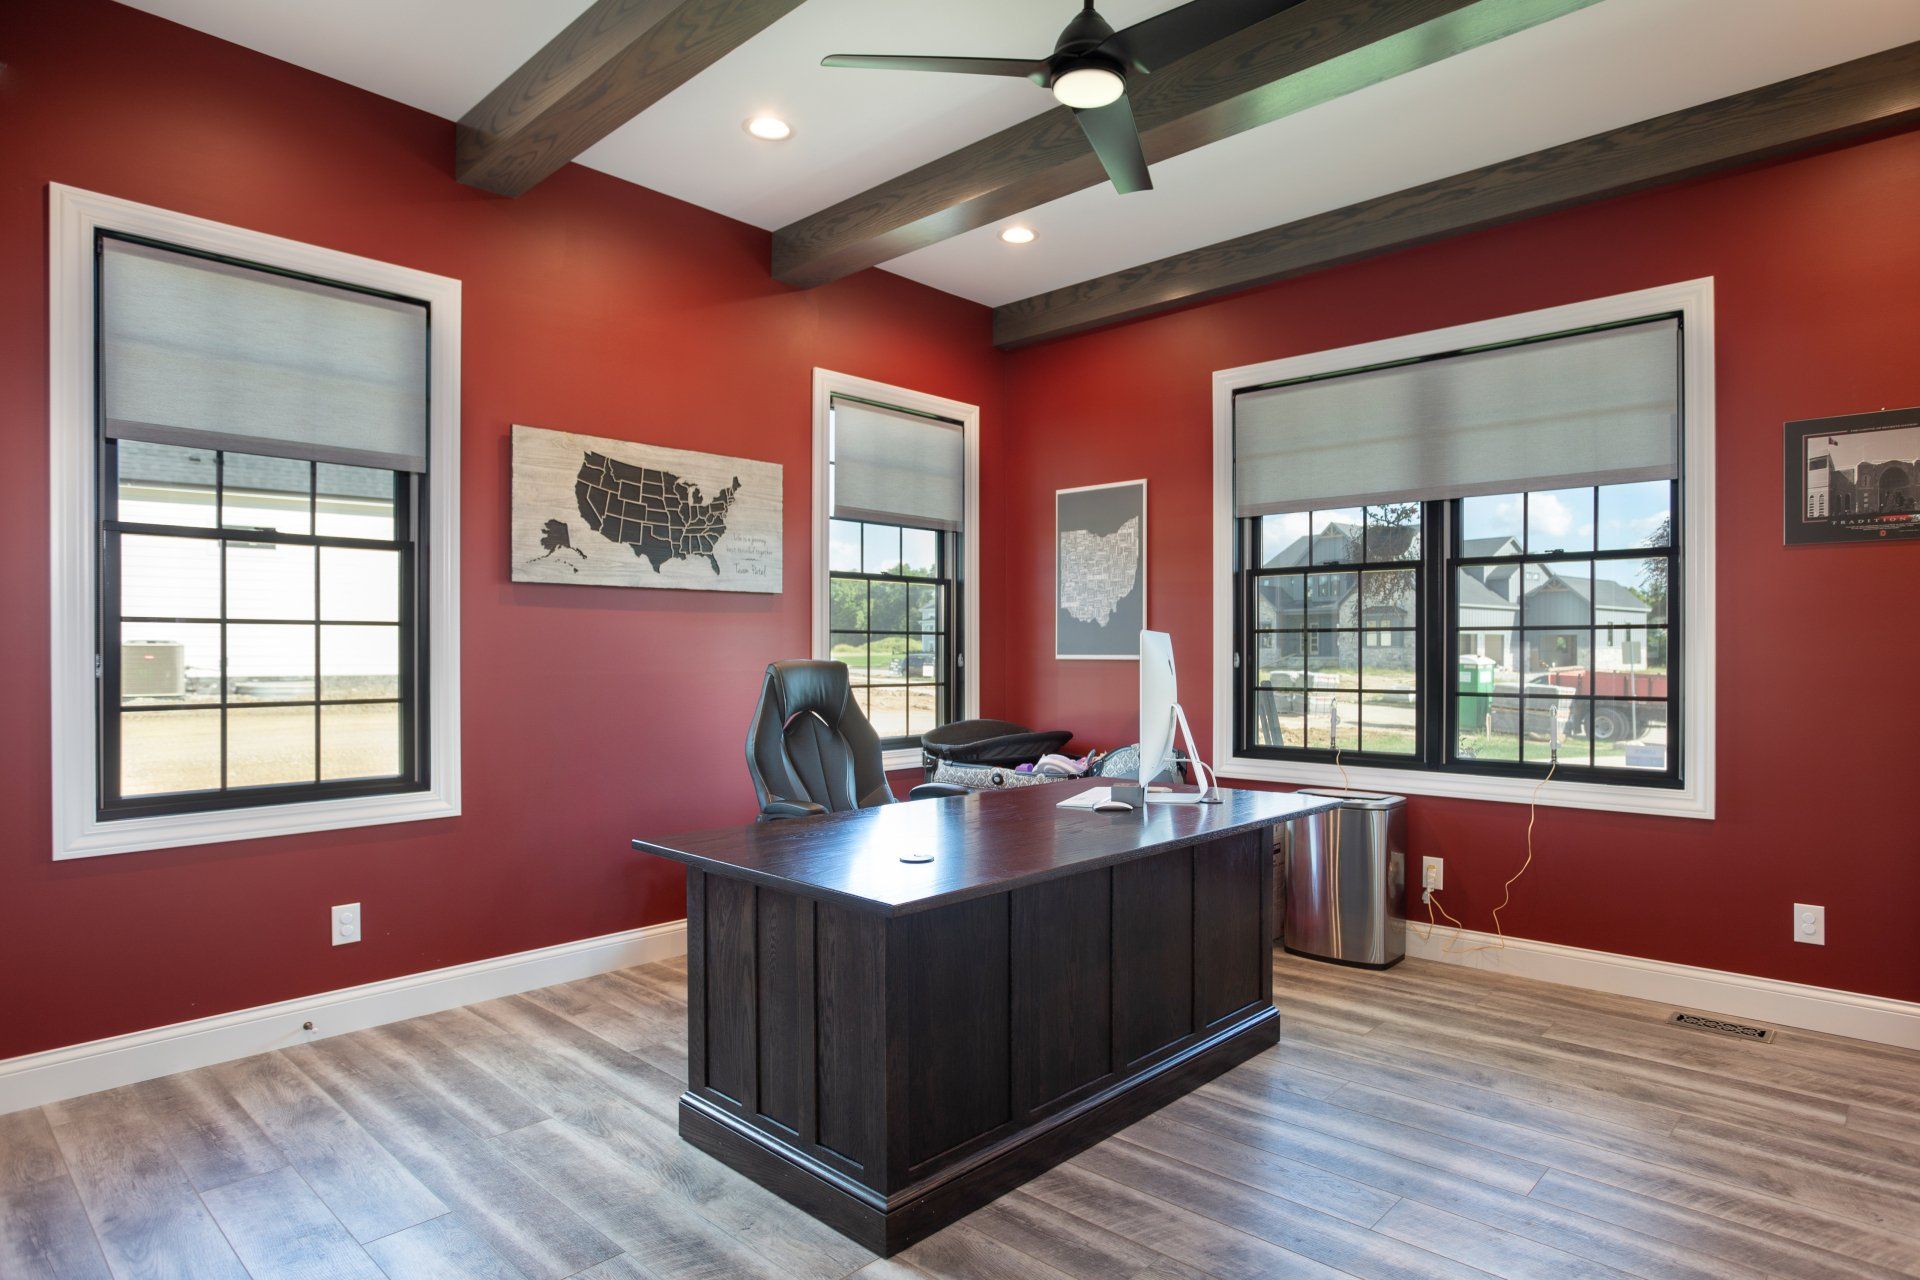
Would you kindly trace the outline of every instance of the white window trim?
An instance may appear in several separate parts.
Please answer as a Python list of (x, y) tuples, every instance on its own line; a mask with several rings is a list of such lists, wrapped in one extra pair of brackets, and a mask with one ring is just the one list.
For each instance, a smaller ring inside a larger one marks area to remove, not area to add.
[[(962, 583), (963, 630), (961, 638), (964, 669), (962, 718), (978, 718), (981, 674), (979, 596), (979, 409), (974, 405), (926, 394), (884, 383), (817, 367), (813, 371), (812, 412), (813, 442), (812, 504), (812, 654), (817, 660), (831, 656), (827, 594), (830, 547), (829, 533), (830, 495), (828, 491), (831, 397), (840, 394), (961, 422), (964, 456), (964, 513)], [(886, 751), (884, 761), (888, 772), (919, 767), (921, 753), (909, 747)]]
[[(460, 812), (459, 615), (459, 382), (461, 287), (459, 281), (57, 184), (49, 184), (49, 367), (52, 857), (59, 860), (453, 816)], [(424, 300), (431, 306), (428, 542), (434, 562), (428, 598), (429, 672), (428, 696), (429, 788), (409, 793), (103, 821), (97, 817), (95, 717), (95, 470), (93, 245), (96, 230), (116, 231)]]
[[(1222, 777), (1305, 785), (1346, 785), (1404, 793), (1524, 804), (1537, 797), (1540, 805), (1712, 819), (1715, 805), (1715, 614), (1714, 281), (1709, 277), (1589, 301), (1215, 372), (1213, 379), (1214, 456), (1213, 629), (1214, 758)], [(1240, 388), (1653, 315), (1678, 313), (1682, 316), (1683, 386), (1683, 535), (1685, 656), (1683, 789), (1668, 789), (1557, 781), (1541, 788), (1537, 779), (1498, 777), (1434, 770), (1388, 768), (1252, 758), (1234, 755), (1233, 714), (1235, 683), (1233, 656), (1234, 529), (1232, 458), (1233, 395)]]

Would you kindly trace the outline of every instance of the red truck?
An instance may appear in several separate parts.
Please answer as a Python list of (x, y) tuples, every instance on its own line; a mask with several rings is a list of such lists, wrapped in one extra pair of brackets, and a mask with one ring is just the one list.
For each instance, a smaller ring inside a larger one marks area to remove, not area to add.
[[(1572, 735), (1586, 736), (1588, 708), (1593, 707), (1592, 734), (1597, 742), (1634, 740), (1642, 736), (1651, 725), (1665, 723), (1667, 711), (1663, 701), (1616, 702), (1599, 705), (1576, 701), (1566, 730)], [(1586, 668), (1571, 668), (1549, 672), (1543, 677), (1547, 682), (1566, 688), (1579, 698), (1661, 700), (1667, 697), (1668, 678), (1665, 672), (1600, 672), (1596, 678)]]

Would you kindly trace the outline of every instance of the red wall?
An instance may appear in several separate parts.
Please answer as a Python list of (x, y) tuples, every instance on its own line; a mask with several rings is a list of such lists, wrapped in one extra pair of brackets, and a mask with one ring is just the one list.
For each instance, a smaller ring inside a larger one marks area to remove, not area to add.
[[(985, 709), (1114, 743), (1133, 737), (1132, 670), (1051, 659), (1052, 489), (1150, 475), (1151, 620), (1173, 632), (1190, 685), (1206, 686), (1210, 534), (1208, 375), (1215, 369), (1711, 274), (1719, 280), (1720, 818), (1710, 823), (1543, 809), (1536, 862), (1505, 919), (1518, 935), (1920, 1000), (1920, 829), (1912, 816), (1920, 546), (1784, 550), (1779, 543), (1779, 423), (1920, 401), (1914, 298), (1920, 294), (1920, 133), (1555, 216), (1004, 357), (990, 350), (984, 310), (874, 271), (811, 293), (770, 283), (766, 234), (605, 176), (570, 167), (518, 201), (493, 198), (451, 181), (449, 123), (103, 0), (15, 0), (0, 19), (0, 423), (8, 464), (0, 474), (0, 704), (10, 712), (0, 754), (0, 1057), (679, 917), (679, 874), (629, 855), (629, 835), (743, 820), (752, 812), (740, 744), (762, 663), (808, 645), (809, 373), (816, 364), (981, 404), (985, 437)], [(51, 863), (47, 715), (45, 184), (54, 180), (461, 278), (466, 287), (463, 404), (464, 816), (456, 820)], [(515, 585), (506, 582), (507, 427), (514, 421), (769, 459), (786, 466), (787, 590), (778, 598)], [(1449, 859), (1448, 902), (1479, 928), (1521, 851), (1523, 808), (1414, 799), (1413, 850)], [(1828, 947), (1787, 941), (1790, 902), (1828, 906)], [(329, 948), (326, 907), (364, 902), (366, 942)]]
[[(1783, 164), (1611, 202), (1303, 278), (1177, 313), (1012, 354), (1006, 391), (1010, 425), (996, 470), (1006, 567), (1001, 639), (1010, 660), (1001, 712), (1106, 746), (1136, 737), (1132, 668), (1052, 660), (1052, 490), (1149, 476), (1150, 624), (1172, 631), (1196, 733), (1210, 745), (1211, 371), (1700, 277), (1717, 279), (1718, 818), (1711, 822), (1542, 808), (1534, 864), (1502, 918), (1512, 935), (1920, 1000), (1920, 828), (1914, 798), (1920, 755), (1920, 544), (1784, 549), (1781, 541), (1782, 421), (1920, 403), (1920, 133), (1910, 133)], [(1410, 852), (1448, 859), (1446, 902), (1470, 927), (1491, 929), (1490, 911), (1523, 854), (1525, 806), (1413, 798)], [(1792, 903), (1825, 904), (1829, 942), (1823, 949), (1790, 941)]]
[[(816, 364), (981, 404), (988, 449), (996, 447), (999, 369), (984, 309), (875, 271), (811, 293), (770, 282), (768, 234), (600, 174), (571, 166), (517, 201), (491, 197), (452, 181), (452, 124), (132, 10), (94, 0), (7, 3), (0, 27), (0, 431), (6, 458), (0, 485), (0, 703), (8, 717), (0, 759), (0, 1057), (680, 917), (679, 871), (631, 854), (629, 837), (751, 818), (741, 743), (764, 662), (805, 652), (809, 642), (810, 371)], [(46, 184), (52, 180), (459, 278), (465, 285), (462, 512), (464, 815), (459, 819), (69, 862), (50, 862), (48, 725)], [(516, 422), (766, 459), (785, 466), (786, 591), (773, 596), (509, 585), (506, 575), (508, 426)], [(366, 941), (341, 949), (327, 945), (327, 907), (363, 902)]]

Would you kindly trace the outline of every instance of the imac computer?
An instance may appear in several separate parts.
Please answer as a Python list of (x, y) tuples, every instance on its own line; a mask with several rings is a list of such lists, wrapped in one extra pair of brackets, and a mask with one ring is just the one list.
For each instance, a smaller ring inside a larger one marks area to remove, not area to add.
[[(1141, 630), (1140, 639), (1139, 746), (1140, 754), (1138, 784), (1147, 803), (1218, 803), (1211, 775), (1201, 760), (1187, 720), (1177, 698), (1176, 670), (1170, 636), (1163, 632)], [(1150, 782), (1173, 765), (1176, 728), (1180, 734), (1193, 767), (1198, 789), (1149, 789)]]
[[(1208, 804), (1221, 802), (1212, 777), (1201, 760), (1186, 718), (1177, 700), (1176, 668), (1169, 634), (1143, 629), (1140, 634), (1139, 758), (1137, 782), (1133, 785), (1116, 785), (1085, 790), (1060, 801), (1058, 807), (1099, 812), (1143, 810), (1149, 804)], [(1199, 786), (1197, 790), (1151, 786), (1152, 782), (1175, 763), (1176, 732), (1183, 740)]]

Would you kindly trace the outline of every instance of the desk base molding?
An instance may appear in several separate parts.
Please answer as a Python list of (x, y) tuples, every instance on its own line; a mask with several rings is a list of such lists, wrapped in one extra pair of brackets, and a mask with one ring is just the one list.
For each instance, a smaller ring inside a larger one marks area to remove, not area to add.
[(884, 1198), (690, 1091), (681, 1097), (679, 1127), (682, 1138), (883, 1257), (891, 1256), (1278, 1043), (1280, 1028), (1279, 1010), (1268, 1004), (1175, 1054), (953, 1166)]

